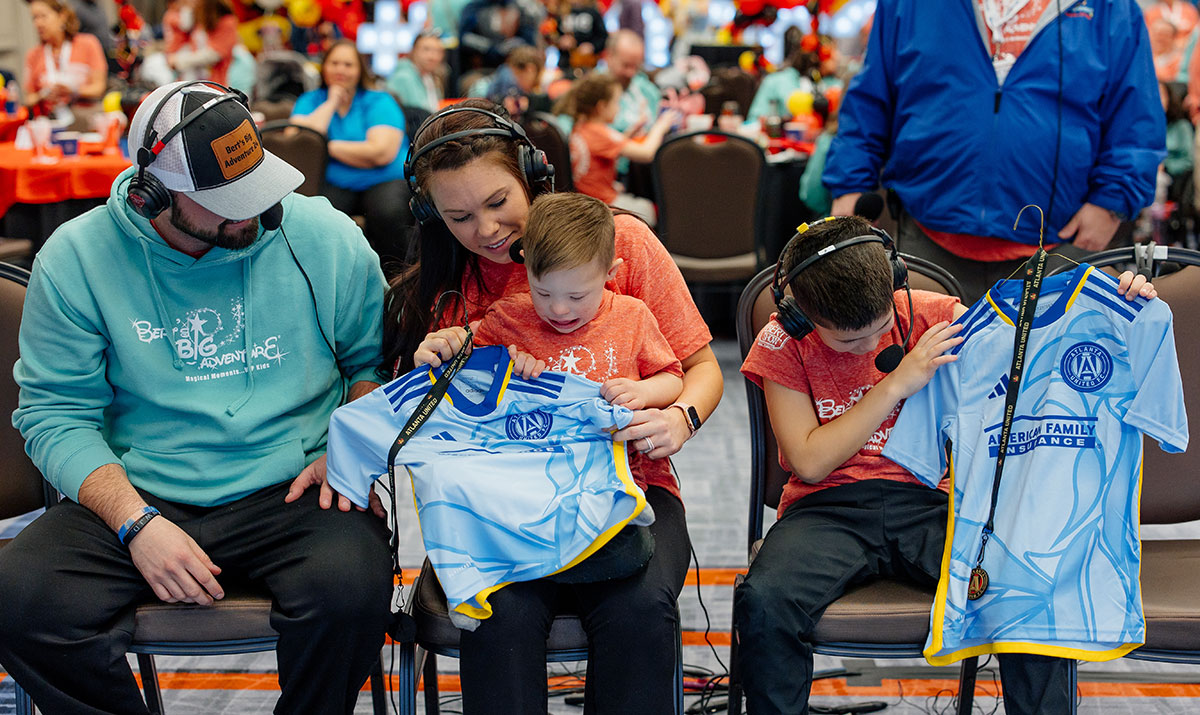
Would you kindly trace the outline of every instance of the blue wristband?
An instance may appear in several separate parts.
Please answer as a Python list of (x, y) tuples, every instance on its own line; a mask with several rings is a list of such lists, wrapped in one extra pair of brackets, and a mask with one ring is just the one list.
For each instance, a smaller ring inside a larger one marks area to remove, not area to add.
[(117, 536), (120, 543), (127, 546), (130, 540), (151, 520), (161, 514), (157, 509), (151, 506), (146, 506), (136, 515), (126, 520), (118, 531)]

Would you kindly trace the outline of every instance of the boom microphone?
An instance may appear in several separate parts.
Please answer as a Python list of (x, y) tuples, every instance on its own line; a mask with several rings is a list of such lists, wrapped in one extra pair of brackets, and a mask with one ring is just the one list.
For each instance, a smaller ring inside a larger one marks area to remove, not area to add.
[(860, 195), (853, 208), (853, 215), (864, 218), (873, 223), (878, 220), (882, 214), (884, 207), (884, 200), (879, 194), (871, 192)]

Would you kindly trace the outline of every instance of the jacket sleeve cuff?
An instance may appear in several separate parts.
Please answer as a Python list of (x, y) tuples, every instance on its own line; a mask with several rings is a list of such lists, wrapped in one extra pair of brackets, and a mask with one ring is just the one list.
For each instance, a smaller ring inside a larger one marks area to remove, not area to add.
[(106, 444), (100, 443), (86, 446), (76, 451), (63, 461), (53, 472), (57, 475), (57, 479), (49, 479), (61, 493), (74, 501), (78, 501), (78, 493), (82, 484), (89, 475), (97, 469), (107, 464), (121, 464), (121, 462)]

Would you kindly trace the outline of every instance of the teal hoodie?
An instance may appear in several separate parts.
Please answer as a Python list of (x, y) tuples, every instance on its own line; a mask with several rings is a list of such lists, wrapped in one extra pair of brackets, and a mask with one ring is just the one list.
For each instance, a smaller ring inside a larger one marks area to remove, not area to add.
[[(240, 252), (214, 248), (197, 260), (168, 246), (146, 219), (129, 209), (124, 199), (133, 168), (115, 180), (108, 203), (62, 225), (38, 253), (27, 292), (20, 334), (20, 358), (13, 369), (21, 394), (12, 422), (25, 436), (27, 453), (53, 486), (74, 500), (85, 477), (103, 464), (121, 463), (133, 485), (166, 500), (205, 506), (225, 503), (293, 478), (324, 451), (329, 417), (344, 395), (338, 367), (321, 331), (330, 340), (348, 384), (372, 377), (381, 359), (381, 313), (385, 284), (377, 258), (354, 223), (323, 199), (292, 194), (284, 199), (283, 230), (262, 231), (253, 246)], [(303, 265), (311, 284), (311, 291), (296, 261)]]

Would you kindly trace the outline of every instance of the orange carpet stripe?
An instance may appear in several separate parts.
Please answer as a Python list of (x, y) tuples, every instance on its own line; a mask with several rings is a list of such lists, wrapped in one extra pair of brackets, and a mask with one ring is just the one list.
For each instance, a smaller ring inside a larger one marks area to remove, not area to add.
[[(690, 569), (685, 582), (686, 586), (695, 586), (698, 579), (700, 586), (733, 586), (735, 577), (739, 574), (746, 574), (746, 568), (711, 567), (699, 569), (699, 579), (695, 569)], [(421, 569), (416, 566), (403, 567), (401, 583), (406, 586), (411, 586)]]
[[(813, 683), (812, 694), (816, 696), (883, 697), (895, 697), (903, 691), (904, 697), (926, 697), (958, 691), (958, 681), (949, 679), (906, 679), (902, 680), (886, 679), (879, 686), (851, 686), (843, 679), (821, 679)], [(159, 678), (163, 690), (219, 690), (272, 691), (279, 690), (276, 673), (223, 673), (161, 672)], [(1200, 684), (1079, 682), (1079, 692), (1082, 697), (1160, 698), (1177, 697), (1200, 698)], [(461, 688), (459, 676), (454, 674), (443, 674), (438, 676), (439, 692), (459, 692)], [(981, 697), (994, 697), (1000, 692), (999, 682), (981, 680), (975, 694)], [(581, 684), (579, 679), (567, 676), (554, 676), (549, 679), (550, 688), (571, 688)], [(390, 689), (394, 690), (399, 682), (398, 676), (392, 675), (389, 681)], [(7, 674), (0, 672), (0, 683), (7, 678)]]

